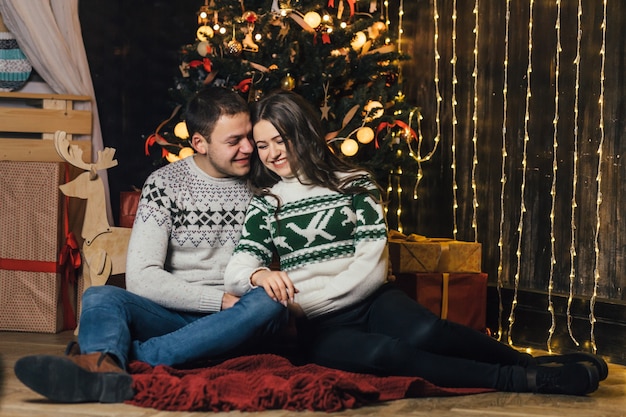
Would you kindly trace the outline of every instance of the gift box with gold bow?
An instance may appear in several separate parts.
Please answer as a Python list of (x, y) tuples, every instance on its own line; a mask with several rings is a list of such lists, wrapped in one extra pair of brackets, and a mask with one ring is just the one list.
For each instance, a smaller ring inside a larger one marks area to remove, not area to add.
[(394, 273), (449, 272), (476, 273), (481, 272), (482, 248), (481, 243), (460, 241), (444, 238), (429, 238), (415, 234), (407, 235), (391, 230), (388, 241), (390, 262)]
[(79, 243), (71, 231), (71, 225), (66, 215), (67, 201), (58, 188), (66, 179), (66, 166), (61, 163), (0, 161), (0, 206), (3, 212), (0, 222), (1, 237), (0, 242), (0, 330), (54, 333), (75, 327), (76, 283), (76, 270), (80, 265)]
[(404, 291), (412, 298), (441, 318), (467, 326), (479, 331), (486, 332), (487, 285), (488, 277), (486, 273), (401, 273), (396, 275), (395, 285)]

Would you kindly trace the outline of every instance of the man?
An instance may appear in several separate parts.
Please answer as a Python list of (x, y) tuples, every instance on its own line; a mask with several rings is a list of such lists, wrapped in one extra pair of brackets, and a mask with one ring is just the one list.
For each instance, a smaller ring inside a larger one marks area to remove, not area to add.
[(70, 342), (65, 356), (39, 355), (21, 358), (15, 365), (16, 376), (28, 387), (55, 402), (121, 402), (133, 397), (132, 378), (125, 370), (130, 360), (139, 360), (150, 364), (179, 365), (203, 359), (220, 357), (254, 345), (257, 338), (275, 332), (286, 317), (286, 308), (269, 297), (261, 287), (240, 298), (224, 292), (223, 273), (240, 235), (245, 212), (251, 196), (243, 178), (249, 171), (253, 146), (250, 140), (251, 128), (247, 103), (233, 91), (211, 86), (199, 93), (186, 105), (186, 122), (196, 154), (152, 172), (144, 185), (128, 248), (126, 279), (126, 290), (113, 286), (90, 287), (84, 294), (77, 345)]

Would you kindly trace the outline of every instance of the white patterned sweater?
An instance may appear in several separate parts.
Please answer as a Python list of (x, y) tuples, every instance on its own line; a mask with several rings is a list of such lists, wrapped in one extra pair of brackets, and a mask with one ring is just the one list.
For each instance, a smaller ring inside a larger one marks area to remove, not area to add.
[(126, 285), (128, 290), (152, 300), (167, 308), (192, 312), (215, 312), (220, 310), (224, 291), (224, 270), (239, 239), (245, 214), (251, 195), (245, 181), (235, 178), (214, 178), (208, 175), (197, 166), (193, 156), (160, 168), (152, 173), (144, 184), (129, 244), (127, 260)]
[[(388, 271), (387, 228), (381, 204), (369, 194), (344, 195), (322, 187), (302, 185), (297, 179), (283, 179), (271, 188), (271, 192), (280, 198), (281, 206), (277, 217), (275, 217), (276, 201), (272, 196), (254, 197), (249, 206), (241, 239), (226, 270), (225, 279), (226, 291), (240, 296), (253, 288), (250, 278), (253, 273), (270, 265), (273, 251), (279, 256), (280, 269), (286, 272), (298, 290), (294, 301), (300, 305), (309, 319), (355, 304), (371, 294), (386, 281)], [(357, 180), (369, 189), (376, 190), (374, 184), (368, 180)]]

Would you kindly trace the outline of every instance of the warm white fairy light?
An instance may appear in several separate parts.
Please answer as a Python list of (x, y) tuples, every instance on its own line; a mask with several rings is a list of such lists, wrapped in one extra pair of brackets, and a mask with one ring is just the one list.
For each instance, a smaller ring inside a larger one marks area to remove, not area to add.
[(451, 166), (452, 172), (453, 209), (453, 238), (456, 239), (458, 231), (457, 220), (456, 215), (458, 207), (457, 194), (458, 186), (456, 180), (456, 173), (457, 169), (456, 158), (456, 129), (458, 122), (456, 114), (457, 103), (456, 96), (456, 89), (458, 81), (456, 71), (457, 58), (456, 49), (456, 39), (457, 35), (456, 31), (457, 15), (457, 1), (453, 0), (452, 27), (452, 53), (453, 55), (451, 60), (452, 68), (452, 95), (451, 99), (452, 117), (452, 143), (451, 147), (452, 157), (452, 162)]
[(574, 61), (575, 69), (575, 86), (574, 109), (574, 125), (573, 138), (574, 142), (573, 157), (572, 190), (570, 232), (570, 263), (569, 286), (569, 292), (567, 304), (567, 324), (569, 336), (576, 346), (580, 346), (573, 334), (571, 308), (574, 296), (574, 287), (576, 275), (575, 259), (577, 254), (576, 251), (576, 218), (577, 198), (578, 158), (579, 134), (578, 124), (579, 110), (580, 65), (581, 60), (580, 57), (582, 33), (582, 0), (578, 0), (577, 21), (577, 38), (576, 57)]
[(478, 242), (477, 216), (478, 202), (477, 195), (476, 170), (478, 163), (478, 153), (477, 149), (478, 133), (477, 127), (478, 111), (478, 81), (477, 77), (478, 73), (478, 52), (479, 30), (479, 0), (475, 0), (475, 4), (473, 12), (475, 16), (474, 38), (474, 48), (473, 52), (474, 56), (474, 68), (472, 73), (474, 89), (473, 94), (473, 114), (472, 118), (473, 124), (473, 135), (472, 139), (473, 147), (473, 155), (471, 177), (471, 184), (473, 197), (472, 204), (473, 211), (472, 214), (472, 227), (474, 234), (474, 241)]
[(417, 149), (415, 152), (412, 147), (412, 141), (408, 140), (409, 148), (409, 155), (417, 162), (418, 168), (413, 193), (413, 198), (418, 199), (418, 186), (423, 176), (422, 163), (430, 160), (438, 148), (441, 130), (440, 118), (442, 99), (439, 86), (439, 64), (440, 56), (438, 50), (439, 26), (438, 21), (439, 17), (437, 7), (437, 1), (434, 1), (433, 8), (434, 30), (434, 63), (435, 67), (434, 78), (434, 82), (436, 94), (436, 113), (435, 117), (436, 129), (436, 135), (433, 141), (433, 147), (427, 155), (421, 157), (421, 147), (423, 143), (423, 135), (421, 127), (422, 116), (418, 109), (411, 110), (408, 119), (409, 132), (412, 127), (413, 116), (416, 118), (417, 132)]
[(596, 226), (594, 243), (595, 255), (594, 278), (593, 294), (590, 300), (590, 318), (591, 330), (590, 341), (593, 354), (597, 352), (597, 348), (595, 338), (595, 325), (596, 321), (595, 314), (595, 304), (600, 276), (599, 275), (599, 262), (600, 258), (599, 239), (600, 228), (601, 224), (600, 219), (600, 207), (602, 203), (602, 194), (601, 190), (602, 180), (602, 174), (601, 170), (602, 166), (603, 148), (605, 132), (604, 119), (604, 100), (605, 78), (606, 44), (607, 4), (607, 0), (603, 0), (603, 21), (601, 26), (602, 32), (601, 60), (600, 81), (599, 112), (600, 112), (599, 121), (600, 139), (597, 150), (598, 157), (597, 178), (596, 176), (597, 186), (596, 211)]
[(441, 137), (441, 118), (440, 120), (442, 101), (442, 97), (440, 92), (439, 77), (439, 70), (440, 66), (439, 62), (441, 57), (440, 56), (438, 48), (439, 30), (439, 17), (437, 5), (437, 0), (433, 0), (433, 7), (434, 31), (434, 80), (436, 96), (436, 113), (435, 117), (436, 129), (436, 135), (434, 141), (433, 149), (436, 149)]
[[(387, 178), (387, 183), (388, 185), (386, 191), (386, 202), (390, 201), (391, 194), (393, 191), (393, 181), (392, 183), (393, 177), (393, 170), (390, 170), (390, 171)], [(389, 208), (388, 204), (385, 204), (384, 207), (385, 218), (389, 218), (387, 216), (389, 209)]]
[(396, 182), (396, 186), (397, 198), (398, 204), (396, 212), (397, 222), (397, 229), (399, 232), (403, 232), (403, 228), (401, 219), (402, 213), (402, 189), (401, 184), (402, 170), (401, 166), (397, 168)]
[(500, 211), (499, 236), (498, 242), (499, 256), (499, 262), (497, 272), (497, 286), (499, 308), (498, 315), (498, 326), (497, 339), (501, 341), (503, 332), (502, 327), (502, 315), (503, 311), (502, 296), (501, 290), (503, 286), (503, 281), (502, 277), (503, 269), (503, 229), (505, 217), (505, 209), (504, 205), (505, 197), (505, 186), (507, 181), (506, 174), (506, 170), (507, 148), (506, 144), (507, 130), (506, 126), (508, 109), (508, 68), (509, 46), (510, 16), (510, 0), (506, 0), (505, 27), (504, 50), (504, 58), (503, 107), (502, 140), (501, 188)]
[(553, 149), (552, 180), (550, 193), (551, 195), (550, 228), (551, 258), (550, 263), (548, 285), (548, 309), (551, 319), (551, 325), (548, 331), (547, 348), (548, 352), (551, 353), (552, 338), (556, 327), (556, 323), (554, 307), (552, 297), (554, 282), (554, 265), (556, 264), (555, 251), (555, 244), (554, 223), (555, 213), (558, 160), (557, 156), (558, 146), (559, 97), (560, 56), (562, 51), (561, 44), (561, 32), (560, 28), (561, 22), (561, 0), (556, 0), (557, 12), (555, 27), (556, 37), (555, 66), (555, 88), (554, 107), (553, 130)]
[(526, 211), (525, 198), (525, 191), (527, 167), (527, 146), (530, 139), (528, 126), (529, 120), (529, 112), (531, 93), (532, 58), (533, 36), (533, 12), (534, 0), (529, 0), (528, 46), (528, 62), (526, 74), (527, 78), (527, 87), (524, 126), (524, 140), (522, 158), (522, 180), (520, 192), (520, 215), (518, 227), (518, 240), (516, 253), (517, 263), (515, 277), (515, 289), (509, 317), (508, 342), (512, 346), (512, 329), (515, 319), (515, 309), (517, 304), (517, 300), (520, 277), (521, 263), (521, 252), (523, 233), (523, 225)]
[[(403, 29), (403, 19), (404, 13), (403, 4), (403, 0), (400, 0), (399, 4), (398, 21), (398, 52), (400, 52), (401, 54), (402, 48), (401, 49), (402, 42), (402, 36), (404, 32)], [(384, 3), (388, 4), (387, 2)]]

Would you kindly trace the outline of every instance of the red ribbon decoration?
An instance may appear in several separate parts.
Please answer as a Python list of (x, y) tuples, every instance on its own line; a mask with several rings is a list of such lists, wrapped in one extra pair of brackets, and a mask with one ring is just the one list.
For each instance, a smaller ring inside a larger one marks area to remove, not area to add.
[[(149, 157), (149, 147), (155, 144), (155, 143), (162, 144), (167, 144), (167, 142), (162, 136), (157, 133), (152, 133), (147, 139), (145, 143), (145, 155)], [(161, 148), (162, 152), (162, 157), (166, 157), (168, 153), (168, 152), (165, 148)]]
[[(355, 12), (355, 6), (356, 0), (347, 0), (348, 4), (349, 2), (350, 10), (350, 16), (353, 16)], [(328, 3), (328, 7), (330, 8), (334, 8), (334, 0), (329, 0)]]
[(385, 128), (392, 128), (396, 126), (399, 126), (405, 130), (405, 131), (408, 130), (413, 138), (417, 139), (417, 135), (416, 132), (405, 123), (404, 122), (399, 120), (395, 120), (393, 123), (383, 122), (378, 125), (375, 136), (376, 139), (375, 144), (375, 148), (378, 149), (379, 147), (378, 141), (377, 139), (379, 132)]
[(323, 44), (330, 44), (331, 42), (330, 35), (327, 33), (325, 31), (322, 35), (322, 40)]
[(250, 89), (251, 83), (252, 85), (252, 78), (249, 78), (242, 80), (237, 86), (233, 87), (234, 89), (242, 92), (243, 93), (247, 93)]
[(7, 270), (22, 271), (31, 272), (54, 273), (58, 273), (58, 266), (57, 262), (51, 261), (46, 261), (26, 260), (20, 259), (0, 258), (0, 269)]
[(196, 68), (203, 65), (203, 69), (208, 73), (210, 73), (212, 69), (212, 62), (206, 57), (201, 60), (193, 60), (189, 62), (189, 66), (192, 68)]
[[(73, 289), (76, 282), (76, 273), (81, 264), (81, 259), (80, 250), (76, 239), (74, 233), (69, 230), (69, 211), (70, 197), (65, 195), (64, 216), (64, 231), (66, 238), (65, 243), (59, 254), (58, 265), (58, 272), (61, 273), (61, 294), (63, 313), (64, 329), (75, 329), (77, 326), (76, 315), (72, 307), (69, 295), (71, 289)], [(70, 182), (70, 175), (69, 164), (65, 163), (65, 182)]]
[(349, 2), (350, 10), (350, 16), (354, 16), (355, 12), (355, 6), (356, 0), (347, 0), (348, 4)]
[(69, 292), (76, 282), (76, 273), (82, 262), (78, 243), (73, 232), (68, 232), (66, 236), (66, 240), (65, 244), (61, 250), (59, 255), (58, 266), (59, 273), (61, 273), (61, 291), (64, 322), (64, 329), (75, 329), (77, 324), (76, 321), (76, 316), (72, 308)]
[[(156, 128), (155, 133), (151, 134), (147, 139), (145, 143), (145, 155), (149, 157), (149, 147), (156, 143), (162, 146), (170, 144), (158, 133), (169, 121), (171, 121), (178, 112), (181, 109), (182, 105), (177, 105), (168, 119), (165, 120)], [(168, 151), (164, 148), (162, 148), (162, 157), (167, 157)]]

